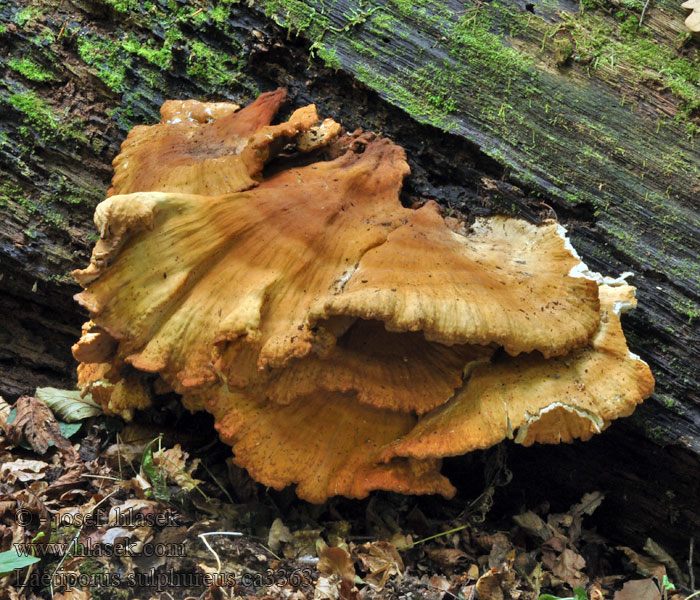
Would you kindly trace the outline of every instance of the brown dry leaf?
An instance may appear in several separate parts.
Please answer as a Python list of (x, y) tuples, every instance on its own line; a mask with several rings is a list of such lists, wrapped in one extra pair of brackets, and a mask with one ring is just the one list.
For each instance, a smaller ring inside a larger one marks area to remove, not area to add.
[(605, 596), (601, 586), (600, 582), (596, 581), (588, 590), (590, 600), (604, 600)]
[(497, 533), (489, 537), (491, 537), (492, 542), (488, 559), (488, 564), (490, 568), (495, 568), (500, 569), (502, 566), (511, 562), (514, 556), (512, 543), (504, 533)]
[(344, 549), (337, 547), (330, 547), (323, 543), (320, 548), (318, 554), (319, 560), (318, 565), (318, 569), (321, 574), (329, 577), (334, 575), (340, 578), (342, 581), (354, 584), (356, 574), (352, 559), (349, 553)]
[(268, 546), (273, 552), (277, 553), (283, 543), (286, 543), (292, 541), (293, 537), (289, 528), (284, 525), (282, 519), (278, 518), (272, 522), (268, 536)]
[(136, 525), (141, 521), (151, 519), (163, 512), (162, 506), (159, 502), (143, 499), (129, 499), (120, 505), (115, 506), (110, 509), (108, 519), (109, 526), (120, 525)]
[(314, 600), (353, 600), (358, 597), (355, 582), (356, 574), (351, 555), (345, 550), (338, 547), (329, 547), (321, 540), (318, 546), (318, 569), (321, 574), (317, 582), (314, 594)]
[(44, 461), (21, 459), (10, 462), (6, 462), (0, 465), (0, 478), (5, 482), (11, 485), (18, 481), (25, 482), (39, 480), (44, 478), (46, 474), (45, 471), (51, 466)]
[(23, 437), (37, 453), (44, 454), (48, 448), (52, 441), (71, 464), (80, 461), (77, 453), (68, 440), (61, 434), (58, 423), (51, 411), (45, 403), (31, 396), (21, 396), (16, 403), (17, 414), (12, 424), (3, 423), (8, 441), (14, 445), (18, 445)]
[(439, 548), (437, 549), (426, 549), (426, 552), (430, 558), (432, 560), (438, 564), (442, 569), (455, 567), (460, 561), (468, 560), (468, 555), (459, 549), (451, 548)]
[(6, 402), (2, 396), (0, 396), (0, 424), (5, 423), (11, 412), (11, 406)]
[(363, 567), (369, 574), (363, 579), (368, 583), (380, 591), (388, 581), (390, 577), (394, 576), (401, 577), (404, 570), (404, 564), (395, 546), (387, 542), (378, 541), (364, 544), (356, 548), (356, 556), (360, 561)]
[(479, 600), (504, 600), (505, 596), (501, 586), (501, 580), (497, 569), (490, 569), (479, 578), (475, 587)]
[(586, 566), (586, 562), (584, 558), (572, 550), (567, 548), (554, 560), (551, 569), (554, 574), (573, 588), (584, 587), (587, 582), (587, 578), (580, 570)]
[(662, 595), (657, 585), (653, 579), (649, 578), (650, 579), (636, 580), (626, 582), (621, 590), (617, 591), (614, 596), (614, 600), (661, 600)]
[(201, 484), (202, 480), (195, 479), (192, 475), (199, 465), (200, 459), (194, 459), (188, 468), (186, 464), (189, 454), (181, 449), (180, 444), (176, 444), (173, 448), (159, 450), (153, 453), (153, 457), (154, 463), (160, 467), (160, 469), (166, 473), (167, 477), (173, 481), (183, 489), (187, 491), (191, 491)]
[(552, 527), (532, 511), (527, 511), (527, 512), (514, 516), (513, 519), (518, 526), (534, 537), (538, 538), (542, 541), (546, 541), (553, 537), (555, 533)]
[(661, 580), (666, 573), (666, 567), (656, 560), (639, 554), (630, 548), (623, 546), (618, 546), (617, 549), (623, 552), (635, 567), (637, 574), (647, 577), (657, 576)]
[(605, 494), (599, 491), (586, 493), (583, 497), (580, 503), (573, 505), (569, 510), (569, 512), (573, 517), (585, 514), (590, 515), (597, 509), (605, 498)]
[(430, 577), (429, 584), (431, 587), (446, 593), (450, 589), (451, 585), (448, 579), (444, 577), (436, 575), (432, 575), (434, 576)]

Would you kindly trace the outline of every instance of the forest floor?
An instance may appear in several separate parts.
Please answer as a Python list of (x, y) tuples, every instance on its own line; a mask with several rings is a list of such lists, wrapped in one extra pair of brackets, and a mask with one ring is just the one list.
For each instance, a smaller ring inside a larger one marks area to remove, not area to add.
[(320, 506), (298, 500), (291, 488), (278, 492), (259, 485), (233, 463), (229, 447), (212, 438), (212, 424), (206, 416), (186, 414), (176, 401), (141, 413), (136, 426), (101, 414), (100, 408), (72, 394), (44, 388), (35, 397), (21, 397), (14, 406), (0, 403), (0, 598), (109, 599), (251, 598), (330, 599), (398, 598), (507, 600), (604, 600), (679, 600), (693, 598), (694, 576), (650, 539), (643, 548), (634, 548), (606, 539), (606, 531), (596, 530), (595, 510), (606, 500), (602, 491), (592, 490), (563, 512), (546, 503), (503, 511), (497, 498), (507, 495), (510, 477), (505, 446), (498, 447), (467, 464), (453, 464), (450, 468), (483, 471), (470, 488), (452, 500), (375, 492), (366, 500), (333, 499)]

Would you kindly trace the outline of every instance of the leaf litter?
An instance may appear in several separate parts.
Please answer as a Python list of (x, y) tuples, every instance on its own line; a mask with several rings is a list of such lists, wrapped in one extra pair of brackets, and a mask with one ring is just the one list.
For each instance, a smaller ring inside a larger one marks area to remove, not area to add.
[(606, 498), (600, 491), (590, 491), (564, 512), (552, 512), (547, 504), (523, 508), (519, 514), (489, 519), (496, 487), (509, 485), (502, 446), (485, 455), (485, 487), (473, 501), (443, 501), (378, 492), (363, 502), (335, 498), (318, 507), (298, 500), (291, 489), (277, 493), (256, 483), (230, 461), (227, 448), (192, 424), (190, 415), (161, 416), (155, 408), (135, 425), (125, 425), (54, 389), (48, 403), (61, 407), (61, 419), (74, 419), (84, 425), (69, 441), (46, 401), (46, 391), (0, 406), (0, 561), (0, 600), (52, 598), (56, 600), (167, 599), (233, 599), (348, 600), (418, 598), (429, 600), (680, 600), (692, 597), (693, 580), (665, 550), (650, 538), (642, 549), (613, 544), (586, 523)]

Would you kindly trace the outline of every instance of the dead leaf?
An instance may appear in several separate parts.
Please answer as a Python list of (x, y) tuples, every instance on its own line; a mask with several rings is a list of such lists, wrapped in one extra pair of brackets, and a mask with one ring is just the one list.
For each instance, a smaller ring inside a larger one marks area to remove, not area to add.
[(442, 576), (434, 575), (430, 577), (429, 584), (432, 588), (434, 588), (443, 592), (447, 592), (451, 587), (449, 580)]
[(359, 600), (359, 595), (353, 584), (343, 580), (337, 575), (320, 576), (316, 584), (314, 592), (314, 600)]
[(531, 511), (527, 511), (527, 512), (514, 516), (513, 519), (516, 523), (519, 526), (531, 535), (545, 541), (549, 540), (554, 534), (554, 529), (536, 514)]
[(583, 497), (580, 503), (571, 506), (568, 512), (574, 516), (584, 515), (582, 514), (590, 515), (595, 511), (605, 498), (605, 494), (596, 490), (595, 492), (586, 493)]
[(589, 589), (589, 600), (604, 600), (605, 598), (602, 588), (600, 583), (596, 581)]
[(455, 567), (460, 562), (469, 559), (468, 555), (459, 549), (443, 548), (436, 549), (426, 549), (426, 552), (429, 557), (443, 569), (449, 569)]
[(123, 526), (135, 526), (153, 521), (166, 521), (165, 516), (158, 515), (164, 515), (161, 504), (155, 501), (143, 499), (127, 499), (123, 504), (112, 507), (109, 511), (108, 525), (112, 526), (116, 525)]
[(498, 569), (492, 568), (481, 576), (478, 580), (475, 587), (479, 600), (504, 600), (505, 597), (501, 585)]
[(647, 538), (644, 545), (644, 551), (657, 561), (665, 565), (674, 581), (678, 583), (684, 583), (688, 580), (685, 575), (681, 570), (675, 560), (658, 544), (650, 538)]
[(13, 484), (18, 481), (25, 482), (38, 480), (44, 478), (47, 470), (50, 466), (47, 462), (35, 460), (17, 459), (15, 461), (3, 463), (0, 467), (0, 477), (5, 483)]
[(513, 548), (512, 544), (506, 535), (502, 533), (497, 533), (490, 536), (492, 543), (488, 559), (488, 564), (490, 568), (495, 568), (500, 569), (506, 562)]
[(268, 546), (273, 552), (277, 553), (283, 544), (291, 541), (293, 537), (289, 529), (283, 523), (282, 519), (276, 518), (272, 524), (268, 536)]
[(11, 412), (11, 406), (6, 402), (2, 396), (0, 396), (0, 424), (5, 423)]
[(338, 547), (329, 547), (321, 539), (318, 544), (318, 570), (321, 575), (316, 584), (314, 595), (314, 600), (355, 600), (358, 596), (355, 586), (355, 570), (351, 556), (346, 550)]
[(153, 460), (167, 476), (170, 479), (186, 491), (191, 491), (197, 487), (202, 481), (194, 478), (192, 474), (198, 467), (200, 459), (194, 459), (188, 468), (186, 464), (189, 454), (181, 449), (180, 444), (176, 444), (173, 448), (159, 450), (153, 453)]
[(17, 414), (13, 422), (3, 424), (8, 441), (14, 445), (18, 445), (23, 437), (37, 453), (44, 454), (52, 441), (71, 464), (80, 461), (77, 453), (68, 440), (61, 434), (58, 423), (53, 414), (46, 404), (36, 398), (29, 396), (21, 396), (16, 403)]
[(322, 544), (318, 553), (319, 560), (318, 565), (318, 569), (321, 574), (326, 576), (337, 575), (343, 581), (349, 582), (354, 585), (356, 573), (351, 556), (346, 550), (338, 547), (332, 547)]
[(567, 548), (555, 560), (551, 568), (554, 574), (573, 588), (584, 587), (587, 581), (587, 577), (579, 570), (586, 566), (586, 561), (582, 556)]
[(646, 577), (651, 577), (655, 576), (661, 579), (666, 575), (666, 570), (665, 566), (656, 560), (639, 554), (630, 548), (623, 546), (618, 546), (617, 549), (623, 552), (635, 567), (637, 574)]
[(404, 570), (404, 564), (395, 546), (387, 542), (377, 541), (379, 542), (366, 543), (356, 548), (356, 556), (360, 561), (364, 569), (370, 573), (363, 579), (380, 591), (385, 585), (391, 576), (396, 576), (401, 577)]
[(662, 596), (660, 591), (657, 585), (653, 579), (648, 579), (628, 581), (624, 584), (623, 588), (615, 593), (614, 600), (661, 600)]

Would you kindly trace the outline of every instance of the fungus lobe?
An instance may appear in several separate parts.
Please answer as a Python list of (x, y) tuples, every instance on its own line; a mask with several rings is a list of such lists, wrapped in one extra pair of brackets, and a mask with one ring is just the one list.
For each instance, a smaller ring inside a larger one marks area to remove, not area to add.
[(296, 110), (286, 122), (270, 125), (285, 96), (280, 90), (263, 95), (243, 110), (232, 104), (166, 101), (159, 125), (135, 128), (121, 147), (109, 196), (97, 209), (95, 220), (101, 235), (88, 266), (73, 275), (85, 289), (76, 297), (92, 317), (73, 351), (79, 362), (80, 385), (111, 411), (127, 417), (147, 405), (152, 394), (174, 389), (188, 408), (211, 411), (222, 440), (232, 446), (236, 462), (260, 482), (277, 488), (296, 483), (299, 496), (316, 503), (336, 494), (363, 498), (373, 489), (452, 495), (455, 489), (440, 473), (440, 458), (494, 445), (508, 436), (523, 444), (586, 439), (632, 409), (654, 389), (649, 367), (627, 350), (617, 309), (635, 304), (630, 285), (607, 286), (585, 267), (553, 221), (537, 226), (512, 218), (477, 219), (468, 229), (453, 228), (433, 201), (417, 209), (403, 208), (398, 195), (409, 170), (403, 149), (386, 139), (359, 132), (340, 136), (340, 125), (328, 119), (320, 123), (313, 105)]

